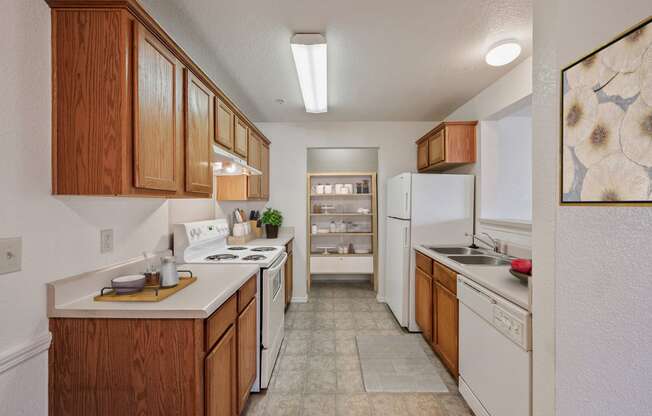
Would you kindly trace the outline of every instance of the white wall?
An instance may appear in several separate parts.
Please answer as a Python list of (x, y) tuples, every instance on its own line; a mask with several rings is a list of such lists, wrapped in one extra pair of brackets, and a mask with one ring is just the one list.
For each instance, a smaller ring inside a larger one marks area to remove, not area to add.
[(652, 3), (648, 0), (632, 0), (616, 5), (612, 0), (536, 0), (534, 12), (534, 88), (533, 104), (534, 172), (534, 213), (533, 236), (534, 264), (533, 290), (535, 397), (535, 416), (560, 415), (649, 415), (652, 407), (652, 334), (650, 330), (652, 282), (651, 275), (652, 209), (640, 207), (562, 207), (558, 206), (559, 85), (561, 69), (607, 42), (638, 22), (652, 15)]
[(258, 127), (273, 143), (270, 149), (271, 171), (270, 206), (279, 209), (283, 212), (285, 225), (295, 227), (296, 236), (294, 248), (295, 257), (294, 292), (293, 297), (298, 300), (306, 297), (306, 233), (307, 215), (306, 200), (307, 148), (316, 147), (378, 147), (379, 167), (378, 171), (379, 237), (379, 296), (382, 297), (384, 238), (385, 186), (387, 178), (404, 171), (416, 171), (416, 151), (415, 140), (435, 126), (435, 122), (336, 122), (320, 123), (311, 123), (257, 123)]
[[(528, 58), (445, 118), (450, 121), (467, 120), (495, 120), (497, 115), (525, 100), (532, 94), (532, 58)], [(505, 242), (515, 245), (515, 255), (526, 256), (531, 245), (531, 233), (527, 230), (518, 229), (494, 225), (483, 224), (479, 220), (483, 195), (480, 188), (482, 177), (482, 144), (484, 132), (481, 122), (477, 129), (477, 164), (459, 167), (451, 171), (455, 173), (467, 173), (476, 175), (476, 232), (487, 232)]]

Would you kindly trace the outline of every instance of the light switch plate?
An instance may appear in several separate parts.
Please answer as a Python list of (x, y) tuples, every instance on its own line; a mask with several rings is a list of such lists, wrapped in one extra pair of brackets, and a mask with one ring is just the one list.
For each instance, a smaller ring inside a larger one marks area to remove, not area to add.
[(22, 266), (22, 238), (18, 237), (19, 238), (10, 238), (0, 239), (0, 274), (6, 274), (20, 271)]
[(112, 252), (114, 248), (114, 236), (113, 229), (104, 229), (106, 230), (101, 230), (100, 235), (100, 252), (103, 254)]

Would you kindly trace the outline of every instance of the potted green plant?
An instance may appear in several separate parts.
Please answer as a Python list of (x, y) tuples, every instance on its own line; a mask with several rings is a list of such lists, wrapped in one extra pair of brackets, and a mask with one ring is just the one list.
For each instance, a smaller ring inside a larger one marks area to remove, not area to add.
[(283, 221), (283, 217), (280, 211), (271, 208), (267, 208), (264, 212), (261, 219), (261, 223), (265, 225), (267, 238), (278, 238), (278, 231)]

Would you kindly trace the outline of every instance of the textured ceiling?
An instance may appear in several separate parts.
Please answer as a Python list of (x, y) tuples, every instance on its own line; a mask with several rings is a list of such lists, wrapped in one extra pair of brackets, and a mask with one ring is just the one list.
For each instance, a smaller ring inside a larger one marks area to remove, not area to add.
[[(440, 120), (498, 78), (531, 53), (532, 35), (532, 0), (524, 0), (328, 0), (227, 1), (223, 0), (166, 0), (174, 4), (192, 24), (228, 75), (247, 96), (245, 110), (254, 121), (339, 121)], [(298, 32), (319, 32), (325, 34), (328, 44), (329, 113), (317, 115), (305, 114), (289, 44), (292, 34)], [(494, 68), (484, 64), (484, 54), (490, 45), (505, 38), (516, 38), (525, 48), (519, 60), (505, 67)], [(285, 100), (285, 105), (276, 103), (277, 98)]]

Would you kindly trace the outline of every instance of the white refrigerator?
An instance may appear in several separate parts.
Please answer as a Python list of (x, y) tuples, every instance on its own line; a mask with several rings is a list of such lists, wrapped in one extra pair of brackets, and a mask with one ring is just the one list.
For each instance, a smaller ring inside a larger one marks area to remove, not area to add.
[(474, 193), (475, 179), (473, 175), (433, 174), (404, 173), (388, 179), (387, 192), (386, 243), (384, 261), (384, 297), (400, 325), (411, 331), (419, 331), (415, 318), (415, 296), (414, 289), (415, 273), (414, 269), (415, 257), (412, 247), (416, 245), (471, 245), (474, 226)]

